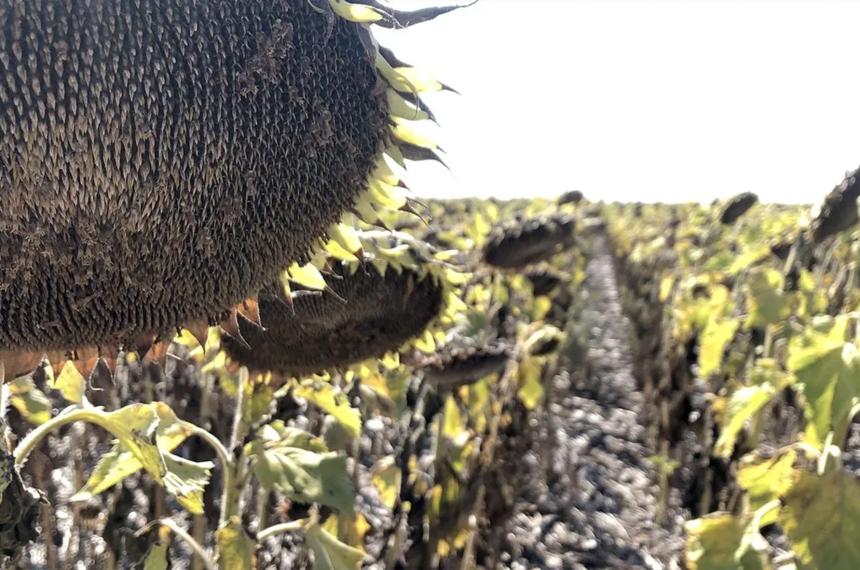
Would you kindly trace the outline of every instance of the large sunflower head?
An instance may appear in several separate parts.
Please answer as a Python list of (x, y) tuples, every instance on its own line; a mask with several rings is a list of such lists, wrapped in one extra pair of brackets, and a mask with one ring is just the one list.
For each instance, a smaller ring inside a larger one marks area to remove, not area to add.
[(437, 145), (423, 133), (433, 118), (419, 94), (447, 88), (405, 64), (373, 41), (370, 24), (401, 28), (428, 19), (452, 8), (401, 13), (373, 0), (365, 4), (334, 0), (229, 0), (223, 1), (145, 0), (141, 2), (72, 3), (46, 2), (0, 7), (0, 14), (10, 27), (31, 32), (0, 46), (0, 66), (8, 80), (0, 88), (0, 354), (10, 376), (18, 371), (20, 354), (37, 360), (43, 351), (88, 353), (144, 348), (181, 327), (197, 328), (223, 320), (233, 324), (236, 312), (294, 262), (304, 265), (333, 233), (347, 211), (375, 224), (382, 208), (409, 209), (398, 173), (405, 159), (435, 159)]
[(401, 347), (450, 318), (450, 302), (453, 297), (457, 273), (443, 261), (445, 255), (434, 251), (428, 246), (403, 234), (380, 232), (360, 233), (362, 256), (354, 259), (340, 258), (328, 254), (314, 261), (325, 269), (319, 274), (324, 280), (315, 282), (296, 270), (286, 272), (278, 283), (266, 288), (259, 298), (260, 313), (264, 316), (259, 323), (239, 316), (237, 335), (222, 335), (221, 346), (229, 360), (259, 372), (275, 372), (287, 376), (302, 376), (333, 369), (342, 369), (365, 360), (380, 357)]

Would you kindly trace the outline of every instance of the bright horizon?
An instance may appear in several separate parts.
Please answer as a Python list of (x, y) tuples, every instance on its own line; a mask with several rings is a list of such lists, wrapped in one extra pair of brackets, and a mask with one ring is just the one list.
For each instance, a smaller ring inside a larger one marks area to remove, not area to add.
[[(417, 195), (444, 198), (470, 196), (506, 198), (555, 195), (578, 188), (591, 200), (706, 202), (745, 191), (756, 192), (764, 202), (816, 202), (860, 162), (860, 57), (854, 28), (860, 19), (860, 3), (814, 1), (686, 2), (674, 1), (482, 0), (475, 5), (403, 31), (375, 30), (382, 44), (393, 48), (402, 59), (428, 71), (463, 94), (442, 93), (426, 96), (442, 126), (441, 141), (451, 173), (433, 163), (410, 164), (409, 184)], [(440, 2), (398, 0), (397, 7), (420, 7)]]

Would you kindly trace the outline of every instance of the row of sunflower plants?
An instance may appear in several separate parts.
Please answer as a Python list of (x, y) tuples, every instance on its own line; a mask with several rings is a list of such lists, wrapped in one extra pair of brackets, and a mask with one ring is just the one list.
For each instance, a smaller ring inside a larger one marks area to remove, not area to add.
[(693, 519), (687, 523), (687, 564), (691, 569), (796, 567), (844, 570), (860, 566), (860, 552), (854, 539), (860, 520), (860, 482), (853, 459), (857, 449), (852, 426), (860, 404), (860, 379), (857, 262), (858, 248), (856, 182), (853, 172), (826, 197), (824, 207), (811, 214), (807, 208), (757, 204), (751, 194), (713, 205), (609, 205), (605, 209), (626, 294), (626, 306), (637, 329), (639, 378), (649, 394), (654, 418), (652, 435), (662, 451), (662, 460)]
[[(350, 230), (345, 225), (312, 262), (285, 270), (278, 290), (263, 294), (236, 319), (235, 327), (184, 328), (173, 341), (154, 348), (143, 360), (134, 352), (118, 354), (115, 373), (106, 380), (99, 360), (72, 359), (48, 362), (8, 383), (11, 464), (7, 467), (9, 490), (21, 488), (18, 469), (44, 493), (29, 494), (17, 523), (41, 510), (43, 535), (21, 563), (53, 569), (76, 560), (91, 560), (108, 569), (139, 561), (147, 568), (166, 568), (171, 561), (188, 560), (193, 568), (301, 567), (355, 569), (371, 559), (388, 566), (437, 567), (453, 560), (477, 562), (487, 475), (506, 431), (518, 419), (516, 409), (536, 410), (545, 398), (546, 379), (556, 368), (571, 296), (582, 278), (583, 254), (574, 244), (576, 209), (547, 203), (464, 201), (430, 204), (433, 224), (414, 224), (414, 217), (390, 215), (385, 222), (392, 230)], [(523, 228), (550, 235), (540, 255), (503, 268), (488, 262), (488, 244), (507, 231), (506, 252), (516, 257)]]

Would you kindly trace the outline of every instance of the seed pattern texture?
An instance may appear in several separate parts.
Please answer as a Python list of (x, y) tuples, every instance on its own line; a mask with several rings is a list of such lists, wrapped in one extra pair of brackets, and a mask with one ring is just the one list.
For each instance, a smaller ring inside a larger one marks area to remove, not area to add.
[(0, 349), (51, 349), (127, 342), (141, 334), (170, 332), (188, 319), (218, 319), (228, 307), (260, 289), (293, 261), (301, 260), (364, 189), (388, 132), (387, 103), (355, 24), (317, 12), (307, 0), (0, 0)]

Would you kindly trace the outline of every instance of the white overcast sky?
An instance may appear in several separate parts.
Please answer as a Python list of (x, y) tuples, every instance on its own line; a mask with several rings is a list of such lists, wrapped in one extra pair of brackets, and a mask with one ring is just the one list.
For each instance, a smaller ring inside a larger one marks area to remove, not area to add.
[[(439, 197), (555, 195), (569, 189), (582, 189), (591, 200), (704, 201), (753, 190), (765, 201), (815, 202), (860, 163), (860, 2), (792, 1), (680, 1), (480, 0), (477, 4), (403, 31), (378, 30), (377, 37), (406, 61), (422, 67), (461, 92), (461, 96), (445, 93), (428, 97), (442, 125), (441, 140), (453, 173), (428, 163), (411, 166), (410, 185), (418, 195)], [(435, 2), (397, 0), (396, 7), (422, 7)]]

